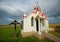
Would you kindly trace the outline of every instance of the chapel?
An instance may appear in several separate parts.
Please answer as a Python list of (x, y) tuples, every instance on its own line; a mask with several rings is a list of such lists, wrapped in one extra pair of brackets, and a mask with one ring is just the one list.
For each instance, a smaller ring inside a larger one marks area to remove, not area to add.
[(30, 15), (26, 15), (26, 13), (24, 14), (23, 19), (23, 26), (22, 33), (31, 32), (33, 31), (38, 33), (41, 34), (43, 32), (48, 33), (48, 26), (49, 28), (48, 21), (48, 17), (47, 16), (43, 11), (38, 4), (38, 1), (37, 4), (29, 14)]

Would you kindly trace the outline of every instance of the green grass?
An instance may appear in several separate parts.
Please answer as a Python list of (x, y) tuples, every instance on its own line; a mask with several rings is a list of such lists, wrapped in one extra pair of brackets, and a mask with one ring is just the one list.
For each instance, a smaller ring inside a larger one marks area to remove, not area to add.
[(49, 24), (49, 28), (55, 28), (55, 31), (50, 31), (49, 33), (53, 34), (55, 36), (60, 38), (60, 23), (58, 24)]
[[(7, 26), (9, 27), (0, 28), (0, 40), (6, 40), (10, 39), (14, 37), (14, 26)], [(18, 27), (16, 31), (17, 35), (20, 33), (20, 31), (19, 33), (20, 29)]]
[(60, 33), (55, 31), (51, 31), (48, 33), (50, 33), (59, 38), (60, 38)]
[(15, 26), (11, 25), (6, 27), (4, 25), (2, 29), (1, 27), (3, 26), (0, 27), (0, 42), (50, 42), (52, 41), (47, 38), (40, 40), (34, 36), (26, 37), (22, 37), (20, 36), (21, 32), (20, 30), (21, 30), (19, 26), (17, 26), (17, 30), (16, 31), (17, 37), (16, 38), (18, 39), (15, 39), (14, 34), (14, 27)]

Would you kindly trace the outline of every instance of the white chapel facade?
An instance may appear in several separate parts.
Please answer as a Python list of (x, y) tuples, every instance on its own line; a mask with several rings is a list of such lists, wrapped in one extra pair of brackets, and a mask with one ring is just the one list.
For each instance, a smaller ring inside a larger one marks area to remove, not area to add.
[(40, 34), (43, 32), (46, 32), (47, 34), (48, 30), (48, 19), (47, 15), (43, 12), (39, 6), (40, 5), (36, 5), (33, 10), (32, 13), (31, 11), (27, 17), (26, 13), (24, 14), (23, 19), (23, 28), (22, 32), (32, 32), (32, 31), (36, 32)]

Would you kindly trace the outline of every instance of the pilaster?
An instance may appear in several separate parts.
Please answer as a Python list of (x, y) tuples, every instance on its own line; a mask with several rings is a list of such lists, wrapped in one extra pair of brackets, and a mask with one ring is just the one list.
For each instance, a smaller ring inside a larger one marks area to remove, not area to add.
[(40, 24), (40, 19), (38, 17), (38, 21), (39, 29), (39, 34), (41, 34), (41, 32), (40, 29), (41, 31)]

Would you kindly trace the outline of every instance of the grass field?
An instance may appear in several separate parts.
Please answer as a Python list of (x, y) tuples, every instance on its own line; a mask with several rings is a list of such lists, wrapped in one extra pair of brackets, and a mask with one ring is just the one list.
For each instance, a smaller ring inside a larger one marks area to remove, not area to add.
[[(55, 36), (60, 38), (60, 30), (55, 31), (57, 30), (53, 31), (48, 32), (52, 34)], [(60, 28), (60, 24), (49, 24), (49, 28)]]
[(49, 28), (60, 28), (60, 24), (49, 24)]
[(17, 26), (17, 28), (16, 32), (17, 36), (15, 40), (14, 33), (14, 26), (12, 25), (8, 26), (10, 25), (0, 25), (0, 42), (53, 42), (47, 38), (40, 40), (34, 36), (26, 37), (21, 37), (20, 34), (21, 36), (21, 31), (19, 30), (21, 30), (20, 26)]
[(55, 31), (51, 31), (48, 33), (50, 33), (59, 38), (60, 38), (60, 33)]

